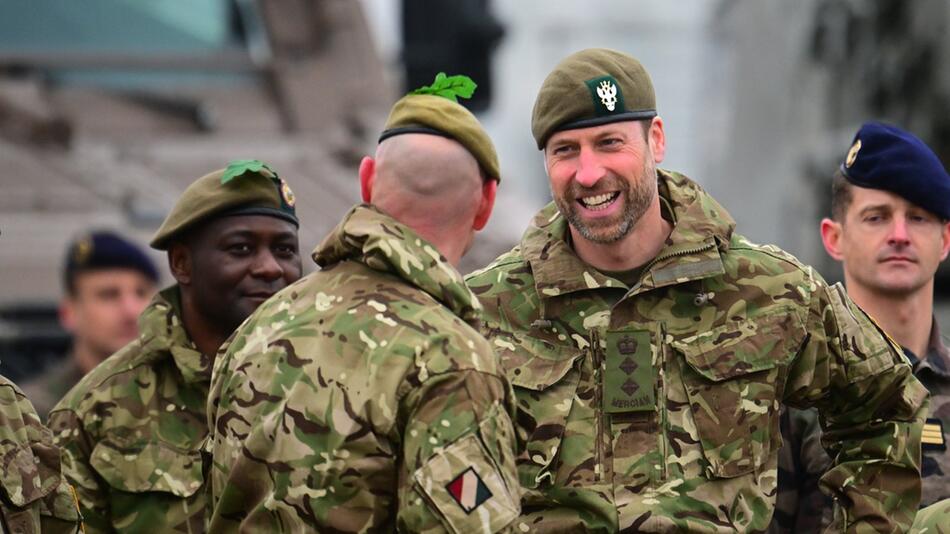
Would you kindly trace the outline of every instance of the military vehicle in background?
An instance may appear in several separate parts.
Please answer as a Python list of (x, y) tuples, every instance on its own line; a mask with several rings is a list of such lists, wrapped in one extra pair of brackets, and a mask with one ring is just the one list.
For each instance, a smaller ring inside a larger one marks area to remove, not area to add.
[[(113, 228), (145, 244), (182, 190), (195, 178), (234, 159), (254, 158), (268, 161), (292, 186), (298, 199), (301, 251), (305, 256), (359, 198), (356, 168), (362, 155), (372, 153), (398, 85), (377, 54), (360, 2), (333, 0), (88, 0), (81, 2), (32, 0), (0, 3), (0, 197), (0, 372), (18, 380), (40, 367), (69, 341), (57, 328), (54, 303), (60, 293), (60, 270), (67, 241), (89, 228)], [(469, 266), (482, 265), (513, 243), (519, 228), (510, 235), (490, 231), (474, 251)]]

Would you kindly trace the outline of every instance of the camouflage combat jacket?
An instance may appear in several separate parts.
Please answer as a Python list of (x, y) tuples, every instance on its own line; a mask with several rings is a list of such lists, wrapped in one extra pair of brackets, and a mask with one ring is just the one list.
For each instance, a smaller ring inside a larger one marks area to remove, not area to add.
[(174, 286), (159, 293), (140, 316), (138, 338), (106, 360), (83, 378), (50, 413), (49, 426), (63, 451), (64, 473), (76, 489), (88, 532), (202, 532), (205, 526), (205, 497), (201, 450), (207, 431), (205, 411), (212, 358), (201, 354), (190, 340), (182, 325), (178, 288)]
[(514, 396), (486, 340), (476, 332), (480, 306), (459, 275), (433, 247), (408, 228), (369, 206), (356, 206), (312, 256), (322, 268), (281, 291), (261, 306), (238, 330), (215, 364), (208, 413), (214, 433), (209, 441), (213, 455), (211, 532), (286, 532), (494, 532), (509, 528), (520, 512), (513, 424)]
[[(821, 434), (817, 413), (812, 410), (791, 410), (782, 414), (782, 431), (786, 444), (779, 456), (779, 481), (775, 516), (769, 531), (774, 534), (783, 533), (815, 532), (830, 520), (830, 503), (813, 483), (831, 466), (831, 458), (818, 444)], [(921, 506), (929, 506), (939, 501), (950, 500), (950, 451), (947, 440), (950, 429), (950, 354), (934, 318), (926, 358), (920, 360), (908, 353), (912, 362), (914, 375), (930, 392), (930, 407), (923, 433), (921, 467), (922, 485)]]
[(918, 503), (920, 415), (927, 395), (903, 357), (846, 296), (841, 285), (829, 287), (816, 273), (776, 247), (755, 245), (733, 232), (734, 224), (727, 212), (697, 185), (679, 174), (659, 171), (659, 188), (674, 227), (659, 255), (646, 266), (638, 282), (630, 288), (584, 264), (565, 241), (568, 225), (552, 203), (537, 215), (519, 245), (467, 280), (485, 307), (486, 332), (515, 389), (518, 405), (516, 429), (527, 448), (518, 458), (525, 531), (751, 532), (765, 530), (771, 518), (776, 481), (776, 453), (780, 445), (779, 405), (817, 406), (827, 415), (830, 444), (839, 461), (822, 482), (850, 506), (839, 530), (872, 526), (887, 532), (909, 526)]
[(72, 489), (62, 477), (59, 449), (54, 445), (50, 431), (42, 425), (38, 416), (31, 404), (17, 387), (0, 375), (0, 533), (34, 534), (45, 533), (64, 533), (80, 532), (80, 516)]

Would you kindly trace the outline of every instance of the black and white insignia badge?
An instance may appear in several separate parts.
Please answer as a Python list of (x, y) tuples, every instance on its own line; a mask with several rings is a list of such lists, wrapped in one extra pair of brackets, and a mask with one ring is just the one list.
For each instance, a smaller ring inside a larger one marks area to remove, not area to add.
[(611, 76), (604, 76), (592, 79), (585, 82), (591, 94), (596, 112), (598, 116), (608, 115), (616, 113), (623, 113), (625, 110), (625, 106), (622, 92), (616, 80)]
[(454, 500), (455, 500), (467, 515), (492, 497), (492, 493), (471, 466), (459, 475), (445, 486)]

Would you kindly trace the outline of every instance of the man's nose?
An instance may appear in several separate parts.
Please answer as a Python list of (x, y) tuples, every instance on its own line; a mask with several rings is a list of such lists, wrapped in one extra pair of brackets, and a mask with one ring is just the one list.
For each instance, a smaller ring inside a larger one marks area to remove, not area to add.
[(578, 168), (574, 180), (584, 187), (590, 188), (596, 185), (598, 181), (606, 175), (606, 171), (599, 158), (593, 151), (582, 148), (578, 158)]
[(894, 217), (888, 238), (888, 242), (893, 245), (897, 245), (901, 246), (909, 244), (910, 240), (909, 235), (906, 218), (902, 216)]
[(284, 270), (280, 263), (269, 250), (265, 250), (257, 255), (251, 269), (251, 274), (256, 277), (270, 281), (275, 280), (283, 276)]

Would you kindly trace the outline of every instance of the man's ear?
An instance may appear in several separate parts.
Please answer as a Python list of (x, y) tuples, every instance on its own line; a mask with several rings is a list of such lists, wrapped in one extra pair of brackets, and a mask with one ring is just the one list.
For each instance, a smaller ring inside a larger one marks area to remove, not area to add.
[(58, 306), (58, 315), (59, 321), (63, 328), (70, 333), (74, 333), (77, 326), (76, 323), (76, 312), (75, 307), (76, 305), (74, 296), (68, 295), (63, 297)]
[(655, 163), (658, 164), (664, 160), (665, 156), (665, 135), (663, 127), (663, 120), (659, 117), (654, 117), (651, 122), (648, 133), (649, 144)]
[(824, 218), (821, 222), (820, 229), (823, 244), (829, 256), (838, 261), (843, 261), (843, 256), (840, 250), (840, 243), (842, 231), (842, 227), (840, 223), (828, 218)]
[(497, 192), (498, 180), (492, 179), (483, 181), (481, 198), (479, 206), (474, 220), (473, 227), (476, 231), (480, 231), (486, 226), (492, 212)]
[(375, 161), (372, 157), (366, 156), (361, 161), (359, 168), (359, 174), (361, 193), (361, 197), (364, 203), (372, 203), (372, 189), (375, 176)]
[(170, 272), (179, 285), (186, 286), (191, 285), (192, 275), (192, 270), (191, 251), (187, 246), (179, 242), (171, 244), (168, 250), (168, 263)]
[(942, 233), (943, 245), (941, 257), (941, 261), (947, 258), (948, 254), (950, 251), (950, 221), (946, 221), (943, 225)]

